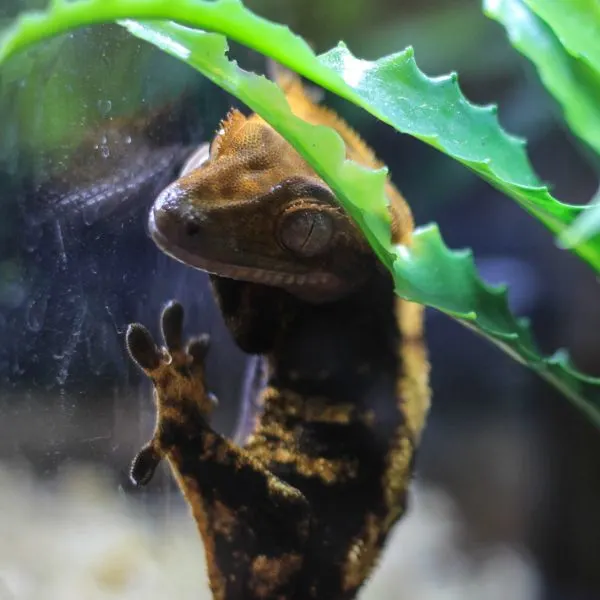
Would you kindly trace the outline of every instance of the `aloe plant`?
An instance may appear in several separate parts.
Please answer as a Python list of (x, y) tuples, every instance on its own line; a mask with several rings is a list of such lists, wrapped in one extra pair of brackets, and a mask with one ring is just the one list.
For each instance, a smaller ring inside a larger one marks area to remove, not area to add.
[[(318, 57), (304, 41), (284, 27), (252, 14), (239, 0), (108, 0), (54, 0), (46, 10), (24, 13), (0, 35), (0, 63), (10, 55), (33, 44), (75, 28), (98, 23), (115, 22), (186, 63), (235, 96), (277, 129), (332, 188), (339, 200), (361, 228), (380, 260), (393, 274), (397, 294), (406, 299), (434, 307), (481, 334), (557, 387), (596, 423), (600, 426), (600, 380), (580, 373), (571, 364), (564, 350), (544, 358), (535, 346), (526, 321), (514, 318), (508, 307), (505, 287), (488, 287), (477, 275), (470, 250), (452, 251), (446, 247), (435, 224), (417, 229), (411, 248), (392, 245), (384, 188), (387, 169), (371, 170), (346, 160), (342, 139), (330, 128), (313, 126), (293, 116), (281, 91), (267, 79), (242, 70), (226, 57), (228, 37), (270, 57), (359, 106), (402, 133), (410, 134), (450, 156), (511, 197), (555, 234), (560, 235), (593, 212), (589, 208), (557, 201), (537, 178), (526, 155), (524, 141), (504, 132), (498, 123), (495, 106), (482, 107), (471, 104), (460, 91), (456, 74), (431, 79), (418, 69), (411, 48), (372, 62), (354, 57), (343, 43)], [(593, 235), (581, 239), (571, 249), (595, 270), (600, 273), (600, 236)], [(487, 11), (503, 1), (488, 2)]]

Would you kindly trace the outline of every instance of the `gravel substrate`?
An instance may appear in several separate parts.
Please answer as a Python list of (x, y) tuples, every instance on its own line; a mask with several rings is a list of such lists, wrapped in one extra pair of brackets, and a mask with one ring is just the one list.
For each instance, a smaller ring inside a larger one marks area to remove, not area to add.
[[(211, 599), (206, 583), (202, 546), (191, 517), (181, 502), (174, 502), (156, 518), (136, 500), (117, 490), (112, 482), (95, 468), (75, 467), (50, 484), (42, 485), (21, 470), (4, 467), (0, 469), (0, 600), (198, 600)], [(453, 514), (450, 503), (440, 492), (415, 485), (409, 514), (395, 530), (387, 551), (374, 577), (361, 594), (361, 600), (534, 600), (538, 590), (536, 573), (521, 554), (510, 548), (486, 547), (473, 558), (467, 558), (456, 548), (462, 527)]]

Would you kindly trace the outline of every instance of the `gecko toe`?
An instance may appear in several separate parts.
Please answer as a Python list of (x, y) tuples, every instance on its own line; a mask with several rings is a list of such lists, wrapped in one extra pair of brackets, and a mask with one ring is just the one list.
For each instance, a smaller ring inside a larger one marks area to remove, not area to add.
[(137, 486), (143, 486), (148, 484), (152, 478), (161, 460), (161, 456), (151, 441), (150, 443), (143, 447), (133, 460), (130, 471), (130, 480)]
[(187, 346), (187, 354), (192, 357), (192, 367), (203, 365), (210, 347), (210, 336), (207, 334), (202, 334), (190, 340)]
[(126, 334), (126, 345), (129, 353), (134, 361), (144, 370), (154, 370), (160, 365), (161, 355), (148, 330), (141, 324), (135, 323), (129, 325)]
[(161, 328), (166, 347), (171, 354), (177, 353), (182, 349), (183, 343), (182, 339), (184, 315), (184, 310), (182, 305), (178, 302), (174, 301), (170, 301), (162, 312), (161, 321)]

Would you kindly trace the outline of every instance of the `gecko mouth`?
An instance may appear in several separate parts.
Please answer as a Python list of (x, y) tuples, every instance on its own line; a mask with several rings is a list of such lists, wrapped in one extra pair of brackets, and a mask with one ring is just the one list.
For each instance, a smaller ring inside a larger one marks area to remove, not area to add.
[(151, 209), (148, 221), (149, 232), (156, 245), (167, 255), (184, 264), (203, 271), (223, 277), (278, 287), (289, 288), (316, 287), (324, 291), (336, 291), (342, 283), (339, 278), (332, 274), (324, 272), (292, 273), (262, 268), (231, 264), (204, 257), (175, 243), (161, 231), (156, 222), (154, 209)]

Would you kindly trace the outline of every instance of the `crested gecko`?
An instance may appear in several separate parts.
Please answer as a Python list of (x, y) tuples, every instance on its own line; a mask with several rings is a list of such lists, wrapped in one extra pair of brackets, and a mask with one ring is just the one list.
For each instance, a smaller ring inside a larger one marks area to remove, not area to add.
[[(210, 343), (206, 334), (183, 343), (183, 306), (172, 301), (162, 313), (163, 348), (158, 346), (142, 324), (130, 324), (125, 338), (130, 355), (153, 382), (157, 416), (154, 434), (132, 462), (131, 479), (140, 486), (149, 482), (160, 460), (165, 457), (194, 517), (204, 545), (210, 587), (215, 600), (304, 599), (351, 600), (373, 571), (391, 528), (404, 513), (415, 454), (429, 406), (428, 360), (423, 334), (423, 307), (397, 298), (390, 273), (378, 261), (359, 229), (339, 204), (331, 190), (292, 147), (258, 115), (231, 110), (210, 144), (191, 158), (180, 176), (158, 196), (148, 216), (151, 236), (162, 251), (185, 264), (208, 272), (216, 301), (236, 344), (248, 354), (261, 356), (262, 385), (255, 386), (256, 397), (245, 400), (257, 408), (234, 441), (212, 430), (209, 417), (216, 401), (204, 382), (204, 360)], [(315, 103), (297, 76), (281, 71), (276, 79), (295, 115), (309, 122), (333, 127), (346, 143), (347, 157), (369, 167), (382, 165), (359, 135), (332, 111)], [(409, 207), (390, 180), (386, 185), (394, 243), (410, 244), (413, 222)]]

